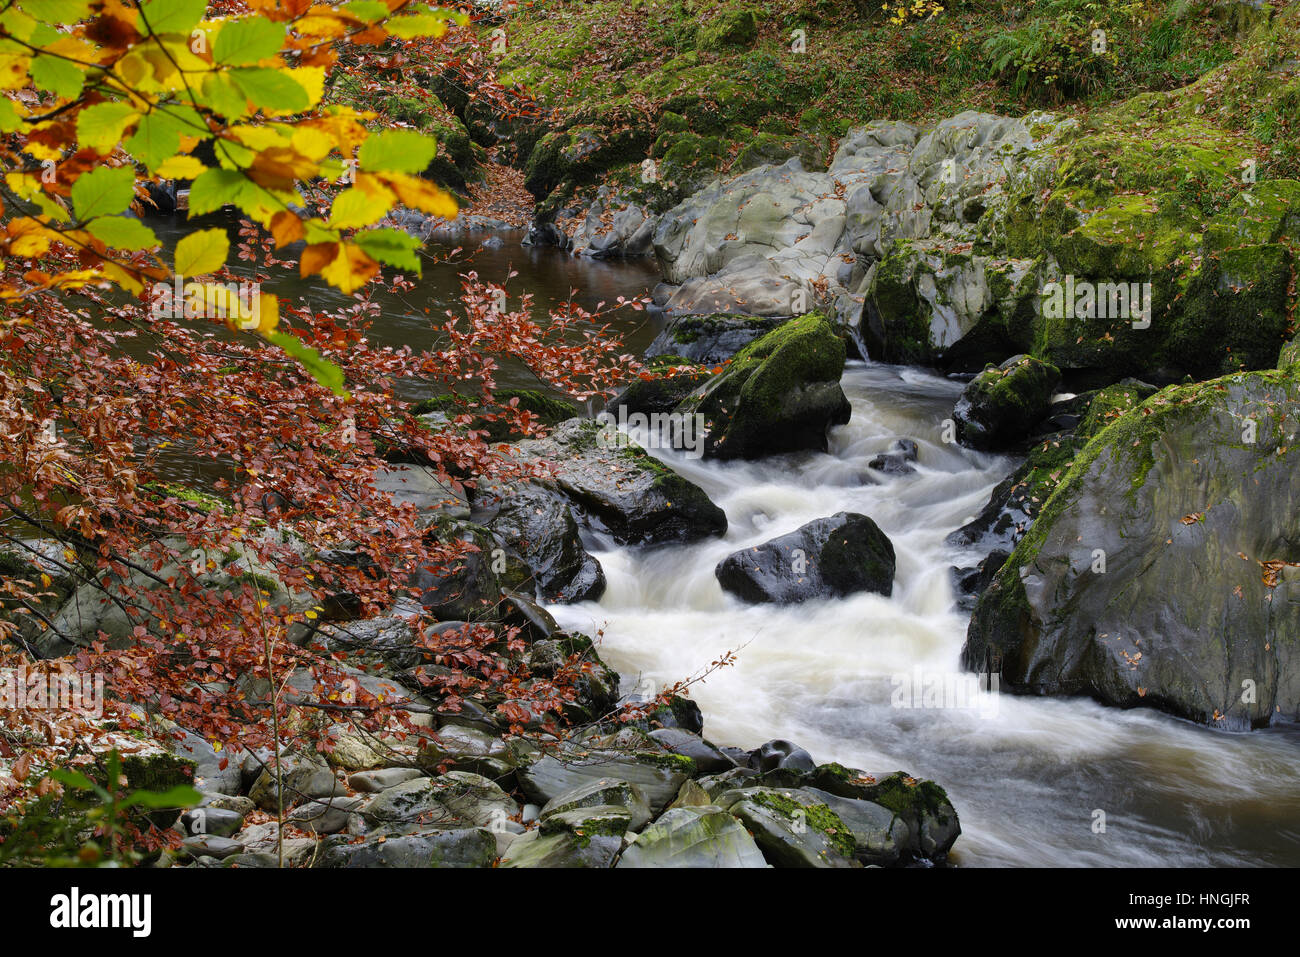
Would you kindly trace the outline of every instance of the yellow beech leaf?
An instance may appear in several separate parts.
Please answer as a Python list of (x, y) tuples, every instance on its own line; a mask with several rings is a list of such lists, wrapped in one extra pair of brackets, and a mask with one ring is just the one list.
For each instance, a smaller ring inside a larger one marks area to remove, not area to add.
[(359, 228), (373, 224), (383, 217), (392, 207), (395, 197), (393, 193), (385, 188), (369, 189), (358, 186), (344, 191), (334, 201), (330, 211), (329, 225), (336, 229)]
[(400, 173), (384, 173), (378, 175), (396, 194), (400, 202), (406, 206), (449, 220), (454, 219), (459, 211), (457, 203), (451, 195), (427, 181), (412, 175)]
[(155, 171), (160, 178), (167, 179), (194, 179), (207, 168), (202, 162), (193, 156), (179, 154), (163, 161)]
[(334, 142), (328, 134), (319, 128), (304, 126), (294, 130), (292, 137), (292, 146), (299, 153), (313, 160), (318, 161), (326, 157), (335, 146)]
[(362, 286), (381, 270), (377, 262), (355, 245), (340, 243), (337, 257), (320, 271), (322, 278), (346, 294), (350, 294)]
[(21, 89), (29, 85), (29, 75), (30, 57), (9, 54), (0, 54), (0, 90)]
[(318, 66), (305, 66), (289, 71), (289, 75), (306, 90), (309, 100), (309, 108), (313, 108), (319, 104), (324, 94), (326, 71), (324, 67)]
[(58, 238), (57, 234), (53, 233), (37, 220), (26, 217), (9, 222), (6, 230), (9, 238), (8, 249), (10, 255), (19, 257), (34, 258), (42, 255), (49, 250), (52, 238)]
[(191, 233), (178, 242), (175, 252), (175, 273), (181, 276), (195, 276), (213, 272), (221, 268), (225, 264), (229, 251), (229, 241), (224, 229), (212, 228)]

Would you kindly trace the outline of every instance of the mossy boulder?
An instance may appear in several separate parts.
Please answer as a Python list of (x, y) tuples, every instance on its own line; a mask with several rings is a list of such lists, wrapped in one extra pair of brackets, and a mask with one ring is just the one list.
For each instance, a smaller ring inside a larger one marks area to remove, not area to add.
[(725, 7), (715, 13), (710, 19), (700, 26), (697, 36), (696, 45), (700, 50), (718, 50), (730, 47), (739, 48), (748, 48), (754, 44), (758, 36), (758, 14), (748, 7)]
[(1061, 379), (1060, 372), (1055, 366), (1027, 355), (1020, 355), (1007, 360), (999, 366), (987, 368), (969, 384), (956, 404), (953, 415), (958, 440), (965, 446), (982, 450), (1005, 449), (1024, 441), (1032, 427), (1046, 415), (1053, 394)]
[(947, 543), (959, 547), (973, 546), (986, 553), (998, 550), (1005, 556), (1026, 533), (1044, 504), (1071, 467), (1075, 457), (1100, 430), (1156, 392), (1155, 386), (1129, 379), (1101, 390), (1084, 393), (1052, 407), (1048, 421), (1056, 430), (1034, 439), (1022, 464), (1006, 479), (995, 487), (986, 505), (974, 519), (948, 536)]
[(789, 604), (812, 599), (838, 598), (862, 591), (891, 595), (896, 561), (891, 541), (869, 517), (860, 514), (841, 512), (831, 517), (815, 520), (788, 534), (730, 554), (716, 566), (715, 575), (724, 589), (747, 602)]
[(774, 453), (811, 449), (826, 451), (828, 428), (848, 421), (852, 410), (840, 384), (846, 353), (844, 342), (821, 314), (812, 313), (787, 322), (742, 349), (722, 372), (702, 386), (677, 409), (684, 414), (703, 414), (707, 433), (704, 448), (705, 457), (750, 459)]
[(1290, 372), (1265, 370), (1165, 389), (1102, 429), (1082, 450), (975, 609), (962, 657), (968, 668), (1001, 670), (1003, 688), (1027, 693), (1087, 695), (1120, 707), (1153, 707), (1220, 728), (1245, 729), (1300, 717), (1300, 575), (1300, 481), (1292, 460), (1300, 414), (1300, 383)]

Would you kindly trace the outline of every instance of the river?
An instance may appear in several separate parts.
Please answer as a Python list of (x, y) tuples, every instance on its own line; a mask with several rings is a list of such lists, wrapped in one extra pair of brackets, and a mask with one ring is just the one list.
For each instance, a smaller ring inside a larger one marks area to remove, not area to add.
[[(602, 636), (602, 654), (617, 671), (663, 686), (697, 672), (726, 650), (737, 651), (739, 661), (691, 690), (706, 715), (705, 735), (716, 744), (752, 747), (770, 738), (789, 738), (818, 759), (883, 772), (902, 769), (945, 786), (964, 827), (952, 856), (959, 865), (1125, 866), (1300, 865), (1300, 729), (1224, 734), (1148, 710), (1122, 711), (1082, 700), (986, 695), (967, 707), (893, 707), (900, 676), (956, 674), (968, 617), (956, 610), (948, 569), (980, 559), (945, 545), (944, 537), (978, 511), (1015, 461), (938, 443), (938, 423), (948, 417), (962, 386), (927, 371), (852, 361), (842, 381), (854, 408), (851, 422), (832, 431), (830, 451), (735, 463), (702, 462), (668, 450), (654, 452), (705, 490), (726, 513), (731, 527), (724, 539), (642, 552), (595, 539), (588, 543), (606, 570), (609, 586), (600, 602), (550, 608), (562, 625)], [(484, 280), (501, 282), (514, 269), (508, 293), (533, 292), (537, 314), (576, 291), (581, 305), (646, 294), (659, 278), (651, 263), (601, 263), (519, 243), (519, 232), (476, 232), (456, 240), (465, 249), (455, 262), (430, 263), (414, 290), (399, 296), (380, 289), (374, 296), (383, 308), (371, 334), (378, 343), (419, 348), (431, 339), (430, 320), (456, 305), (460, 273), (474, 268)], [(894, 593), (784, 607), (745, 605), (721, 592), (712, 569), (724, 555), (844, 509), (874, 518), (894, 543), (898, 561)], [(920, 442), (919, 469), (912, 475), (884, 478), (866, 465), (899, 436)], [(272, 292), (303, 295), (318, 310), (347, 307), (352, 300), (318, 283), (279, 273), (265, 285)], [(625, 332), (631, 351), (643, 350), (662, 326), (652, 315), (628, 311)], [(505, 367), (500, 386), (537, 387), (524, 369)], [(170, 245), (190, 225), (153, 219), (151, 223)], [(195, 479), (194, 464), (176, 460), (176, 479)], [(495, 234), (501, 246), (479, 245)]]

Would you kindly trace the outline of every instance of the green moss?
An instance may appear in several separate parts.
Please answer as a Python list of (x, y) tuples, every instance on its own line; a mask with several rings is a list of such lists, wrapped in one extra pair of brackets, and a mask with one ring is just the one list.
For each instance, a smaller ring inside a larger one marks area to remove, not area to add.
[(192, 784), (194, 771), (197, 766), (194, 761), (180, 758), (169, 753), (125, 755), (122, 759), (122, 773), (126, 777), (128, 789), (164, 792), (178, 786)]
[(914, 779), (902, 772), (897, 772), (871, 788), (869, 800), (882, 806), (907, 819), (918, 820), (925, 815), (937, 818), (941, 824), (948, 824), (948, 812), (951, 807), (946, 791), (933, 781)]
[(833, 848), (843, 857), (852, 859), (856, 850), (856, 841), (852, 832), (835, 812), (825, 804), (817, 803), (803, 804), (789, 797), (773, 791), (757, 791), (746, 797), (754, 803), (776, 812), (786, 819), (792, 821), (800, 814), (808, 826), (824, 835)]
[(699, 28), (696, 43), (699, 48), (705, 50), (716, 50), (728, 47), (746, 48), (753, 45), (758, 35), (758, 16), (753, 9), (741, 7), (724, 8)]
[(188, 503), (206, 513), (228, 511), (229, 503), (220, 497), (173, 483), (157, 482), (150, 482), (140, 486), (146, 493), (159, 498), (175, 498)]
[(724, 437), (712, 440), (742, 450), (747, 448), (782, 419), (782, 413), (790, 397), (813, 382), (838, 381), (842, 373), (846, 352), (844, 344), (827, 320), (818, 313), (810, 313), (785, 323), (744, 347), (728, 363), (723, 371), (682, 404), (681, 411), (702, 413), (711, 430), (718, 423), (726, 423)]

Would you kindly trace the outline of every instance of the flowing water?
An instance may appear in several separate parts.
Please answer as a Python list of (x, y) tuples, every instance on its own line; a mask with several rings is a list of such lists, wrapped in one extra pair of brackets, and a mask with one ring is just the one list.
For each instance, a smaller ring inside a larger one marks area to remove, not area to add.
[[(960, 865), (1179, 865), (1300, 864), (1300, 732), (1282, 730), (1227, 735), (1149, 711), (1123, 711), (1080, 700), (1029, 698), (986, 692), (972, 700), (948, 698), (949, 707), (895, 707), (898, 689), (912, 688), (918, 669), (925, 675), (956, 675), (968, 617), (956, 610), (948, 569), (981, 558), (944, 545), (944, 537), (980, 509), (1014, 462), (931, 441), (959, 395), (960, 385), (921, 370), (851, 362), (842, 381), (854, 408), (850, 423), (832, 431), (830, 454), (805, 453), (748, 463), (703, 462), (672, 451), (654, 452), (704, 489), (727, 514), (730, 526), (724, 539), (647, 551), (595, 543), (610, 584), (600, 602), (550, 608), (562, 625), (603, 636), (602, 654), (613, 668), (661, 687), (698, 672), (729, 649), (739, 659), (690, 691), (705, 713), (705, 734), (716, 744), (752, 747), (772, 738), (787, 738), (808, 749), (819, 762), (835, 761), (872, 771), (904, 770), (946, 786), (964, 827), (953, 856)], [(877, 522), (896, 546), (897, 572), (892, 597), (871, 594), (792, 606), (746, 605), (723, 592), (712, 571), (724, 556), (840, 511), (862, 512)], [(884, 478), (866, 465), (898, 437), (914, 437), (921, 445), (917, 473)], [(1105, 832), (1093, 830), (1097, 811), (1104, 812)]]
[[(753, 463), (703, 462), (669, 451), (655, 453), (705, 489), (731, 523), (725, 539), (646, 552), (593, 542), (610, 584), (600, 602), (551, 608), (563, 625), (603, 635), (602, 653), (619, 672), (664, 685), (692, 675), (729, 649), (739, 660), (691, 690), (706, 715), (705, 734), (716, 744), (752, 747), (771, 738), (788, 738), (808, 749), (819, 762), (835, 761), (873, 771), (905, 770), (945, 785), (964, 826), (953, 856), (962, 865), (1129, 865), (1300, 864), (1300, 730), (1222, 734), (1149, 711), (1122, 712), (1084, 701), (985, 695), (964, 708), (893, 708), (899, 676), (956, 674), (967, 618), (955, 609), (948, 568), (973, 564), (983, 557), (945, 547), (944, 537), (978, 511), (1014, 462), (934, 442), (940, 421), (949, 416), (961, 386), (921, 370), (851, 362), (843, 379), (854, 410), (849, 424), (832, 431), (830, 453), (776, 457)], [(725, 555), (842, 510), (864, 512), (893, 540), (899, 563), (892, 597), (869, 595), (789, 607), (747, 606), (721, 592), (712, 569)], [(500, 282), (514, 269), (508, 294), (533, 293), (538, 314), (576, 290), (582, 305), (645, 294), (659, 277), (649, 263), (596, 263), (550, 249), (520, 247), (517, 234), (506, 232), (501, 246), (479, 247), (487, 232), (462, 236), (459, 262), (430, 264), (415, 289), (400, 296), (381, 291), (375, 297), (384, 308), (371, 333), (377, 343), (427, 345), (431, 319), (454, 307), (461, 273), (473, 268), (486, 280)], [(916, 474), (885, 478), (866, 465), (899, 436), (921, 442)], [(334, 291), (290, 277), (268, 280), (267, 291), (304, 295), (316, 309), (343, 308), (351, 302)], [(662, 324), (645, 313), (629, 313), (623, 329), (631, 352), (643, 350)], [(524, 370), (503, 368), (500, 385), (537, 387)], [(195, 462), (177, 457), (175, 479), (203, 480)], [(171, 241), (187, 226), (150, 222)], [(1105, 811), (1106, 832), (1094, 833), (1094, 812)]]

